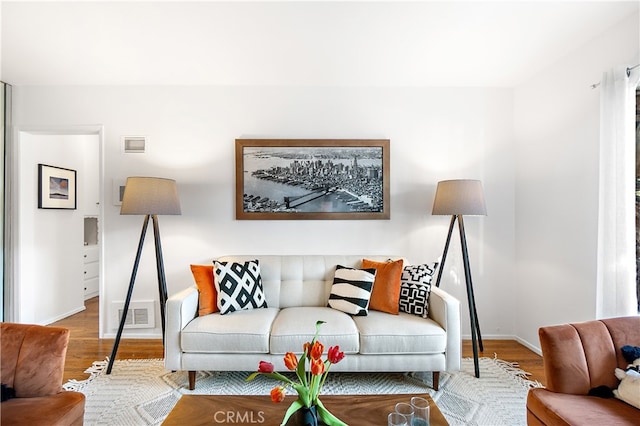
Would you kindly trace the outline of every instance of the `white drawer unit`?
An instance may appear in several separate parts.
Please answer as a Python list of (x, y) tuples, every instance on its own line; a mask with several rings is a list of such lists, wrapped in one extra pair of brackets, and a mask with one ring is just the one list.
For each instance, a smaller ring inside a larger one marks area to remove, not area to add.
[(85, 246), (84, 255), (84, 263), (97, 262), (98, 262), (98, 247), (96, 246)]
[(95, 278), (99, 277), (98, 276), (99, 270), (98, 272), (99, 267), (98, 262), (93, 262), (89, 263), (85, 263), (84, 268), (84, 278), (85, 280)]
[(85, 246), (83, 255), (84, 257), (83, 273), (84, 299), (86, 300), (99, 295), (99, 263), (98, 248), (97, 244), (92, 246)]

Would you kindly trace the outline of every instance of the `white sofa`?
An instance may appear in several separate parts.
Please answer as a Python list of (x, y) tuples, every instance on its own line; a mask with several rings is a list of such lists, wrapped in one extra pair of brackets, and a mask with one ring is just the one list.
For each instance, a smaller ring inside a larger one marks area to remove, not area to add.
[(165, 366), (169, 371), (189, 371), (189, 387), (194, 390), (196, 371), (255, 371), (260, 360), (272, 362), (279, 369), (284, 370), (283, 355), (288, 351), (301, 352), (302, 345), (313, 337), (316, 320), (326, 321), (321, 328), (319, 337), (326, 347), (338, 345), (346, 355), (342, 361), (332, 367), (332, 371), (387, 372), (433, 372), (433, 387), (437, 390), (440, 371), (459, 371), (461, 359), (460, 301), (433, 285), (429, 301), (429, 317), (425, 318), (401, 312), (398, 316), (370, 309), (367, 316), (351, 316), (340, 311), (327, 307), (336, 265), (359, 268), (363, 258), (381, 262), (399, 258), (392, 256), (286, 255), (222, 256), (218, 261), (239, 262), (258, 259), (268, 308), (238, 311), (223, 315), (215, 313), (198, 317), (198, 291), (195, 284), (170, 297), (166, 304)]

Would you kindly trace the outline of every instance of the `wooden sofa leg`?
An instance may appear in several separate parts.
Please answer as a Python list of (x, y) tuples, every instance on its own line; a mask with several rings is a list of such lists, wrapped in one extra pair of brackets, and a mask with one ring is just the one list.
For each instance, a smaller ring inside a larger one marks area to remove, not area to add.
[(434, 371), (433, 373), (432, 371), (433, 377), (433, 389), (437, 391), (439, 390), (439, 378), (440, 372), (438, 371)]
[(195, 388), (196, 375), (196, 371), (188, 371), (189, 389), (190, 390), (194, 390)]

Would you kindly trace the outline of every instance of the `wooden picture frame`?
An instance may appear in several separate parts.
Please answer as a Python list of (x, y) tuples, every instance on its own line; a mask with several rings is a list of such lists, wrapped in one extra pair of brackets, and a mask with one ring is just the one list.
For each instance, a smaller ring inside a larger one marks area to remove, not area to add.
[(43, 209), (68, 209), (75, 210), (77, 207), (77, 192), (76, 171), (74, 170), (42, 164), (38, 164), (38, 208)]
[(389, 139), (365, 140), (300, 139), (236, 139), (236, 220), (388, 220), (390, 216), (389, 180), (390, 172)]

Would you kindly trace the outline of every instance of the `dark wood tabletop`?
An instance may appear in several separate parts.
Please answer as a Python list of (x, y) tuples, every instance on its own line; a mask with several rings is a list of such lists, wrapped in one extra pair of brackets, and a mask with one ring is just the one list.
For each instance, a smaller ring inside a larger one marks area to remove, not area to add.
[[(275, 426), (280, 424), (287, 409), (295, 397), (290, 395), (281, 403), (273, 403), (269, 396), (206, 395), (183, 395), (174, 408), (162, 424), (167, 426), (178, 425), (253, 425)], [(428, 394), (411, 395), (397, 394), (391, 395), (324, 395), (320, 398), (326, 408), (339, 419), (352, 426), (375, 425), (387, 425), (387, 415), (395, 410), (395, 404), (399, 402), (409, 402), (412, 396), (420, 396), (430, 401), (430, 426), (444, 426), (449, 424)], [(296, 420), (293, 416), (286, 425), (296, 425)]]

